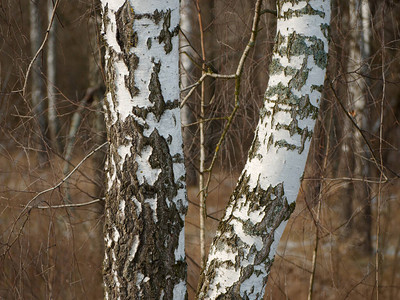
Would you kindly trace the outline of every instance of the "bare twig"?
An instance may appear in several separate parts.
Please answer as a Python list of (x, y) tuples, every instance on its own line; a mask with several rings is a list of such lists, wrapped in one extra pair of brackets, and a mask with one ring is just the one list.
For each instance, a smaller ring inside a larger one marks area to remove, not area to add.
[(93, 150), (89, 153), (76, 165), (74, 169), (70, 172), (60, 181), (52, 187), (37, 193), (32, 199), (28, 201), (28, 202), (21, 211), (13, 224), (6, 244), (8, 246), (4, 253), (15, 243), (22, 232), (25, 223), (27, 222), (28, 218), (25, 219), (16, 237), (10, 244), (10, 240), (16, 226), (18, 220), (22, 217), (25, 212), (30, 212), (35, 206), (32, 205), (33, 202), (41, 196), (47, 193), (55, 190), (58, 188), (73, 175), (75, 171), (79, 169), (82, 164), (95, 153), (103, 147), (109, 143), (105, 142)]
[[(202, 121), (204, 122), (208, 122), (218, 120), (226, 120), (229, 118), (227, 117), (214, 117), (216, 118), (203, 119)], [(182, 125), (182, 127), (189, 127), (195, 125), (200, 124), (201, 121), (196, 121), (198, 122), (194, 122), (186, 125)]]
[(226, 75), (222, 74), (218, 74), (210, 72), (204, 72), (198, 81), (192, 85), (183, 89), (182, 91), (184, 91), (188, 89), (190, 89), (188, 93), (182, 101), (180, 105), (181, 109), (199, 85), (201, 85), (206, 78), (209, 77), (221, 79), (235, 79), (235, 74)]
[(320, 218), (322, 205), (323, 195), (325, 187), (324, 174), (326, 173), (330, 146), (330, 137), (329, 133), (331, 129), (333, 116), (332, 115), (332, 109), (330, 113), (329, 125), (326, 131), (328, 133), (324, 135), (328, 138), (327, 139), (325, 147), (323, 162), (322, 167), (322, 175), (320, 179), (320, 182), (318, 194), (318, 204), (316, 220), (313, 217), (315, 224), (315, 243), (313, 252), (312, 265), (312, 271), (310, 277), (308, 300), (312, 300), (313, 295), (313, 291), (315, 279), (317, 260), (318, 251), (320, 236)]
[(313, 252), (312, 263), (312, 269), (310, 277), (309, 289), (308, 296), (308, 300), (312, 300), (314, 283), (315, 279), (316, 269), (318, 250), (319, 242), (320, 238), (319, 227), (320, 218), (322, 202), (322, 196), (321, 198), (322, 190), (322, 183), (321, 185), (319, 197), (317, 212), (315, 228), (315, 243)]
[(89, 153), (75, 166), (73, 170), (72, 170), (60, 181), (54, 186), (45, 190), (42, 191), (36, 194), (36, 196), (31, 199), (25, 207), (21, 214), (29, 207), (29, 205), (39, 197), (47, 193), (55, 190), (61, 186), (64, 182), (68, 180), (83, 163), (95, 153), (103, 147), (109, 143), (105, 142), (93, 150)]
[(283, 260), (284, 261), (291, 264), (300, 269), (306, 272), (311, 274), (311, 271), (305, 268), (298, 264), (297, 264), (293, 261), (286, 258), (285, 257), (285, 256), (280, 254), (280, 253), (277, 252), (276, 255), (277, 256)]
[(266, 13), (268, 13), (274, 15), (276, 17), (277, 17), (277, 13), (278, 14), (276, 10), (266, 9), (264, 9), (260, 11), (260, 15), (262, 15)]
[(30, 72), (35, 61), (43, 49), (47, 41), (49, 36), (56, 12), (56, 10), (60, 1), (61, 0), (56, 0), (56, 1), (53, 8), (51, 16), (46, 32), (45, 36), (41, 45), (37, 51), (35, 55), (31, 61), (26, 72), (25, 77), (24, 83), (22, 91), (22, 95), (25, 96), (26, 92), (26, 88)]
[[(373, 183), (371, 184), (385, 183), (389, 182), (389, 179), (387, 179), (383, 181), (379, 181), (379, 179), (375, 180), (367, 179), (363, 178), (347, 177), (339, 177), (335, 178), (324, 178), (324, 181), (345, 181), (358, 182)], [(304, 178), (303, 181), (316, 181), (321, 179), (315, 178)]]
[(81, 207), (91, 205), (100, 202), (105, 201), (105, 198), (99, 198), (101, 199), (96, 199), (88, 202), (72, 204), (53, 205), (39, 206), (31, 206), (27, 207), (30, 209), (53, 209), (66, 208), (70, 208)]

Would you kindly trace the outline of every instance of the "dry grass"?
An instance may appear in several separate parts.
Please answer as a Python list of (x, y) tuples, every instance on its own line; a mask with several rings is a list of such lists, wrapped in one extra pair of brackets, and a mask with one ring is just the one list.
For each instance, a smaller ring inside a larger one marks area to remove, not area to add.
[[(1, 196), (0, 223), (1, 245), (0, 299), (99, 299), (103, 297), (101, 270), (103, 255), (102, 220), (101, 204), (73, 209), (34, 210), (18, 219), (22, 205), (27, 203), (34, 195), (33, 191), (39, 191), (55, 183), (60, 176), (61, 162), (53, 160), (50, 169), (34, 169), (35, 159), (31, 156), (29, 165), (25, 155), (14, 158), (1, 158)], [(322, 236), (318, 255), (314, 293), (314, 299), (374, 299), (375, 270), (374, 258), (358, 253), (345, 238), (345, 227), (337, 228), (340, 224), (340, 209), (345, 199), (338, 198), (336, 193), (328, 193), (327, 197), (323, 199), (321, 229)], [(282, 238), (269, 279), (265, 299), (306, 299), (308, 291), (314, 238), (315, 226), (310, 213), (315, 207), (307, 207), (304, 194), (300, 194), (295, 211)], [(400, 192), (395, 181), (384, 188), (384, 205), (382, 211), (382, 240), (381, 299), (398, 299), (400, 287), (400, 277), (397, 270), (400, 241), (397, 231), (399, 205), (397, 201)], [(199, 264), (198, 189), (190, 186), (188, 193), (190, 204), (186, 222), (186, 250), (188, 258), (188, 285), (189, 299), (193, 299), (200, 271)], [(238, 175), (218, 172), (213, 175), (208, 202), (208, 212), (212, 217), (207, 219), (207, 241), (209, 246), (219, 222), (212, 218), (221, 218), (224, 208), (235, 185)], [(77, 203), (88, 201), (95, 188), (89, 179), (93, 176), (92, 161), (87, 161), (81, 171), (75, 175), (72, 181), (72, 200)], [(62, 192), (57, 190), (40, 199), (41, 203), (60, 204)], [(13, 224), (16, 224), (14, 232), (10, 235)]]
[[(36, 162), (34, 157), (25, 157), (17, 159), (1, 159), (1, 178), (2, 186), (0, 192), (0, 237), (1, 241), (0, 250), (0, 299), (99, 299), (103, 297), (101, 268), (103, 253), (102, 222), (101, 205), (94, 205), (77, 209), (35, 209), (21, 215), (22, 208), (36, 193), (57, 183), (62, 174), (60, 169), (62, 165), (60, 161), (51, 161), (51, 167), (44, 169), (34, 168)], [(84, 175), (77, 173), (72, 180), (71, 196), (74, 203), (86, 202), (89, 198), (86, 194), (94, 194), (94, 186), (87, 181), (86, 176), (90, 176), (90, 162), (86, 162), (87, 166), (82, 170)], [(61, 190), (56, 190), (39, 198), (32, 204), (49, 205), (57, 205), (62, 204)]]

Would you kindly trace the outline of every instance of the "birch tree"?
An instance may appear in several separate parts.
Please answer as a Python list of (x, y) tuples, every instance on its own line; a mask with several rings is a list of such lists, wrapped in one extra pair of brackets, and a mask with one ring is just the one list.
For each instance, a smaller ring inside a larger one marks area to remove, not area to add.
[(102, 0), (104, 33), (106, 48), (107, 93), (105, 103), (107, 132), (109, 144), (108, 158), (106, 163), (107, 181), (105, 217), (105, 245), (104, 278), (106, 299), (184, 299), (186, 294), (186, 268), (184, 248), (184, 218), (187, 208), (179, 104), (179, 74), (178, 65), (179, 55), (178, 48), (179, 0), (126, 0)]
[(328, 47), (328, 35), (330, 16), (330, 1), (326, 0), (293, 1), (285, 0), (277, 0), (278, 17), (276, 43), (270, 69), (269, 85), (266, 91), (264, 105), (260, 113), (260, 118), (246, 164), (231, 198), (212, 244), (206, 266), (202, 273), (197, 296), (201, 299), (262, 299), (266, 283), (278, 244), (288, 220), (295, 207), (295, 203), (306, 160), (316, 118), (325, 76)]

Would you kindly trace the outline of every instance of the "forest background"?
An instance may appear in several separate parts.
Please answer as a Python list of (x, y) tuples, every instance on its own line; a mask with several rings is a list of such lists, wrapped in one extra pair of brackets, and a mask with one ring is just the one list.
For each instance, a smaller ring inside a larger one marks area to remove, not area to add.
[[(5, 0), (0, 6), (0, 297), (24, 299), (39, 298), (102, 298), (103, 220), (105, 133), (102, 112), (102, 96), (105, 90), (98, 3), (94, 1), (59, 2), (50, 34), (45, 36), (54, 3), (50, 1)], [(400, 76), (399, 67), (400, 5), (395, 1), (369, 1), (368, 27), (361, 21), (354, 23), (354, 16), (362, 16), (362, 1), (333, 1), (332, 13), (330, 58), (319, 118), (296, 207), (279, 246), (266, 291), (267, 299), (304, 299), (312, 291), (315, 298), (340, 299), (374, 299), (378, 288), (383, 299), (398, 299), (400, 280), (397, 270), (400, 248), (400, 239), (397, 231), (399, 203), (399, 116)], [(268, 79), (268, 68), (274, 43), (276, 22), (273, 13), (265, 12), (261, 18), (261, 24), (256, 43), (244, 67), (240, 106), (222, 144), (212, 173), (207, 201), (206, 242), (208, 246), (246, 158), (253, 136)], [(189, 20), (181, 38), (182, 63), (190, 56), (190, 62), (182, 66), (182, 98), (187, 94), (187, 87), (198, 81), (203, 64), (218, 74), (233, 74), (250, 35), (255, 1), (215, 0), (209, 1), (182, 1), (182, 16)], [(186, 157), (189, 209), (186, 219), (186, 248), (188, 263), (188, 286), (189, 298), (193, 297), (200, 271), (198, 182), (200, 138), (201, 93), (199, 88), (186, 102), (183, 128)], [(213, 79), (206, 81), (204, 114), (205, 164), (209, 165), (212, 160), (226, 120), (234, 108), (234, 81)], [(32, 67), (30, 78), (26, 76), (33, 58), (45, 37), (47, 41)], [(275, 1), (267, 0), (263, 6), (273, 12)], [(198, 21), (199, 7), (203, 23), (200, 29)], [(362, 97), (366, 104), (360, 107), (357, 103)], [(354, 96), (355, 85), (362, 94)], [(51, 59), (52, 44), (56, 58)], [(35, 209), (25, 209), (35, 204)], [(31, 9), (37, 3), (36, 12)], [(46, 194), (37, 194), (48, 189)]]

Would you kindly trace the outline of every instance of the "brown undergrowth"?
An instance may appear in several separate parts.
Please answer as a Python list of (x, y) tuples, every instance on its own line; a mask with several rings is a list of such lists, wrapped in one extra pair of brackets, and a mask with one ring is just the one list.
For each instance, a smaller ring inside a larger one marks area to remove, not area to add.
[[(63, 187), (47, 193), (30, 203), (36, 193), (49, 188), (58, 183), (62, 175), (63, 162), (59, 160), (51, 160), (47, 168), (37, 168), (35, 158), (23, 154), (1, 158), (0, 185), (0, 299), (99, 299), (103, 298), (101, 268), (103, 253), (102, 226), (102, 209), (100, 203), (77, 208), (38, 209), (26, 207), (27, 203), (31, 206), (55, 206), (64, 204), (62, 199)], [(87, 161), (82, 169), (72, 176), (70, 186), (72, 203), (83, 203), (91, 200), (95, 192), (92, 179), (91, 161)], [(80, 161), (72, 161), (75, 165)]]

